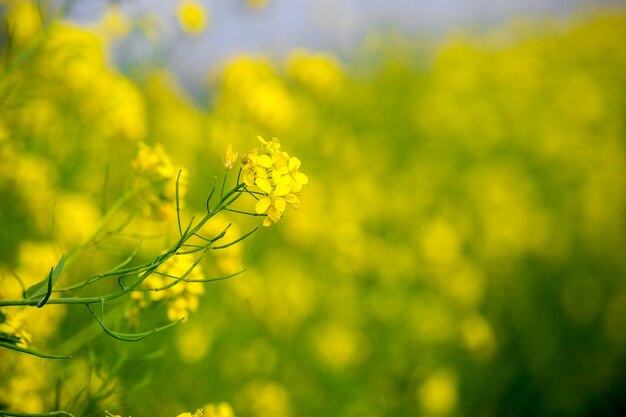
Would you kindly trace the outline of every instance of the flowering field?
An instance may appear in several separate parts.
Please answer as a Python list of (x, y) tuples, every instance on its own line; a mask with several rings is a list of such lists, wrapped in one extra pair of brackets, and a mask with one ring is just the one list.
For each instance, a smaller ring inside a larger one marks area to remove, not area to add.
[[(539, 25), (512, 24), (492, 34), (455, 38), (427, 47), (410, 39), (371, 37), (345, 61), (328, 54), (296, 49), (282, 61), (244, 54), (215, 67), (193, 96), (184, 90), (160, 59), (115, 64), (111, 49), (129, 35), (159, 43), (146, 19), (130, 19), (113, 6), (98, 23), (82, 27), (63, 18), (63, 9), (41, 10), (34, 1), (1, 2), (0, 65), (0, 415), (162, 416), (248, 417), (503, 416), (618, 416), (626, 412), (626, 132), (626, 13), (615, 9)], [(189, 0), (178, 11), (181, 34), (198, 37), (206, 24), (202, 9)]]

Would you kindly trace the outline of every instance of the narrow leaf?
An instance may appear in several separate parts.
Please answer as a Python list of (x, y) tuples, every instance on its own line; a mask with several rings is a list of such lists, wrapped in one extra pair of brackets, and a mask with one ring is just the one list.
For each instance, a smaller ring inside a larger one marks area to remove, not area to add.
[(37, 308), (39, 308), (43, 307), (48, 300), (52, 292), (52, 289), (53, 285), (52, 278), (54, 271), (54, 267), (52, 267), (49, 274), (47, 282), (47, 288), (46, 293), (41, 300), (37, 303)]
[(55, 355), (47, 354), (31, 349), (21, 347), (13, 344), (0, 341), (0, 347), (4, 347), (13, 350), (28, 354), (47, 359), (71, 359), (71, 356), (67, 355)]
[(66, 254), (64, 254), (59, 261), (56, 267), (53, 267), (50, 274), (43, 280), (33, 285), (24, 291), (23, 295), (25, 299), (33, 299), (39, 297), (49, 297), (49, 294), (60, 276), (62, 272), (65, 262), (66, 258)]

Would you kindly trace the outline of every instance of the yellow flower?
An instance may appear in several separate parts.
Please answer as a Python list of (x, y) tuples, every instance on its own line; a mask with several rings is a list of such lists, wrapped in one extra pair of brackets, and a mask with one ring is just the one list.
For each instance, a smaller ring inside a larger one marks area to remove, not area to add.
[(302, 162), (296, 157), (291, 157), (285, 152), (281, 153), (275, 153), (272, 158), (273, 162), (273, 168), (272, 177), (275, 183), (279, 183), (281, 181), (287, 184), (294, 193), (301, 191), (303, 186), (308, 183), (308, 177), (299, 171)]
[(207, 15), (205, 10), (201, 3), (193, 0), (182, 0), (177, 11), (179, 22), (183, 31), (191, 35), (199, 35), (205, 30), (207, 23)]
[(255, 9), (260, 9), (264, 7), (268, 4), (270, 0), (246, 0), (249, 6)]
[(287, 71), (290, 77), (320, 97), (329, 98), (335, 97), (341, 88), (344, 77), (339, 61), (332, 55), (321, 53), (315, 53), (300, 49), (296, 49), (290, 55), (288, 62)]
[(176, 174), (174, 168), (167, 154), (161, 144), (157, 143), (153, 148), (140, 141), (138, 155), (132, 164), (133, 168), (139, 172), (143, 176), (153, 181), (161, 181), (172, 177)]
[(229, 145), (225, 155), (224, 165), (227, 170), (233, 169), (232, 168), (238, 157), (238, 153), (233, 151), (232, 149), (232, 145)]
[(202, 409), (197, 409), (195, 413), (193, 414), (192, 414), (189, 412), (182, 413), (177, 416), (178, 417), (202, 417), (204, 414)]
[(242, 159), (243, 167), (242, 177), (244, 182), (248, 187), (257, 186), (265, 195), (257, 201), (255, 208), (257, 214), (268, 214), (263, 223), (265, 227), (279, 221), (288, 205), (297, 209), (300, 205), (300, 200), (297, 194), (308, 181), (308, 177), (299, 171), (302, 162), (296, 157), (290, 157), (288, 153), (281, 150), (281, 145), (277, 137), (268, 142), (261, 137), (256, 136), (261, 143), (261, 150), (257, 149), (244, 155)]
[[(200, 282), (188, 282), (180, 279), (175, 285), (169, 286), (186, 274), (185, 280), (203, 280), (205, 276), (200, 265), (193, 266), (196, 259), (189, 255), (177, 255), (169, 259), (158, 268), (156, 272), (145, 279), (141, 284), (144, 289), (151, 290), (148, 294), (149, 299), (154, 302), (163, 301), (167, 302), (167, 316), (170, 321), (176, 321), (188, 317), (190, 313), (197, 310), (199, 303), (199, 298), (204, 292), (204, 285)], [(136, 291), (130, 294), (135, 303), (135, 307), (144, 308), (148, 305), (142, 291)]]
[(271, 156), (276, 152), (280, 150), (281, 146), (278, 139), (274, 137), (269, 142), (264, 140), (261, 136), (257, 136), (257, 138), (261, 143), (263, 152)]
[(261, 165), (261, 164), (265, 163), (265, 159), (261, 158), (260, 164), (259, 162), (260, 155), (258, 154), (258, 150), (254, 150), (254, 151), (246, 153), (242, 158), (243, 168), (242, 177), (245, 184), (250, 187), (254, 185), (257, 178), (267, 178), (267, 169)]
[[(145, 204), (143, 207), (146, 213), (150, 214), (159, 219), (168, 220), (174, 216), (175, 212), (175, 207), (177, 172), (169, 157), (161, 145), (157, 143), (152, 147), (140, 142), (138, 155), (132, 163), (132, 167), (134, 168), (138, 175), (137, 181), (139, 185), (150, 185), (150, 189), (143, 191), (139, 197)], [(180, 205), (184, 206), (184, 199), (186, 191), (187, 178), (186, 171), (182, 171), (179, 183), (179, 191)]]
[(20, 45), (24, 45), (32, 40), (42, 30), (41, 17), (36, 3), (29, 1), (17, 1), (8, 4), (8, 10), (5, 10), (5, 17), (9, 32), (12, 36), (12, 41)]
[(109, 4), (96, 29), (99, 30), (109, 38), (115, 40), (124, 38), (128, 35), (132, 28), (131, 22), (128, 17), (117, 4)]
[(0, 335), (3, 339), (20, 347), (26, 348), (31, 340), (31, 336), (24, 328), (21, 318), (13, 314), (7, 309), (0, 309)]
[(284, 184), (279, 184), (273, 187), (269, 180), (263, 178), (259, 178), (256, 180), (256, 184), (267, 196), (262, 198), (256, 203), (255, 212), (258, 214), (262, 214), (267, 213), (268, 215), (263, 222), (264, 226), (268, 226), (279, 221), (282, 216), (287, 205), (286, 197), (290, 192), (290, 188)]
[(217, 404), (209, 404), (205, 406), (205, 417), (236, 417), (232, 408), (229, 404), (224, 402), (221, 402)]

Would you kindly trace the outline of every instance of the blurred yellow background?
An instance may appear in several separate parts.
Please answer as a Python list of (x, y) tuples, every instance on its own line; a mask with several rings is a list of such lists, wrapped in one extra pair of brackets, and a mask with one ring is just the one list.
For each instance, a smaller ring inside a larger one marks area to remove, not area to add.
[[(11, 309), (29, 331), (34, 346), (74, 355), (74, 360), (53, 362), (0, 349), (0, 409), (29, 412), (53, 411), (57, 380), (61, 379), (61, 407), (79, 415), (104, 416), (104, 409), (130, 416), (172, 416), (210, 402), (229, 401), (238, 417), (391, 416), (617, 416), (625, 412), (626, 345), (626, 14), (618, 7), (535, 24), (519, 21), (479, 35), (456, 35), (431, 45), (403, 35), (372, 35), (345, 61), (328, 52), (295, 49), (284, 59), (242, 53), (212, 68), (193, 94), (182, 87), (170, 68), (155, 58), (120, 66), (112, 60), (111, 47), (130, 33), (150, 39), (150, 22), (130, 18), (113, 5), (99, 22), (83, 27), (24, 2), (4, 2), (0, 91), (0, 299), (19, 298), (18, 274), (27, 286), (41, 280), (61, 256), (89, 236), (109, 206), (128, 187), (138, 143), (161, 144), (173, 162), (187, 173), (186, 216), (202, 212), (214, 176), (223, 174), (223, 156), (229, 144), (241, 154), (257, 146), (256, 136), (275, 137), (300, 159), (310, 182), (301, 193), (302, 207), (241, 243), (206, 259), (201, 268), (209, 277), (247, 270), (231, 280), (206, 285), (197, 310), (186, 322), (138, 344), (122, 343), (105, 335), (82, 306)], [(104, 271), (135, 250), (133, 240), (92, 248), (67, 272), (67, 280)], [(149, 256), (164, 248), (175, 227), (175, 215), (159, 219), (137, 218), (127, 233), (145, 233), (142, 249)], [(186, 1), (177, 21), (190, 39), (210, 24), (210, 12)], [(209, 225), (218, 233), (229, 220), (241, 234), (262, 221), (235, 215)], [(110, 324), (123, 328), (125, 316), (117, 315)]]

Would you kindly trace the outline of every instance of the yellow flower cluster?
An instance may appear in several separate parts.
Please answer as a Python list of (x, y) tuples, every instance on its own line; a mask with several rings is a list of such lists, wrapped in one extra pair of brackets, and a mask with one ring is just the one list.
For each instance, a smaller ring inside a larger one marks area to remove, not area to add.
[(174, 169), (169, 157), (161, 145), (157, 143), (153, 148), (140, 141), (138, 155), (132, 164), (133, 168), (139, 172), (144, 177), (153, 182), (158, 182), (167, 180), (175, 175)]
[(205, 411), (204, 417), (235, 417), (235, 414), (232, 408), (227, 402), (221, 402), (217, 404), (209, 404), (205, 406), (204, 413)]
[[(190, 412), (185, 412), (178, 415), (175, 417), (235, 417), (235, 413), (229, 403), (221, 402), (217, 404), (212, 403), (205, 405), (204, 409), (197, 409), (193, 414)], [(106, 417), (123, 417), (119, 415), (114, 415), (106, 411)]]
[[(138, 174), (138, 181), (146, 185), (151, 185), (151, 188), (141, 193), (140, 197), (147, 203), (144, 207), (150, 213), (161, 219), (167, 219), (172, 217), (176, 193), (176, 185), (177, 171), (171, 161), (161, 144), (156, 144), (152, 147), (140, 141), (138, 154), (132, 163), (132, 166)], [(186, 178), (185, 171), (183, 171), (180, 178), (179, 187), (179, 194), (182, 207), (183, 196), (186, 194)]]
[[(244, 269), (242, 255), (242, 244), (237, 244), (220, 249), (213, 252), (211, 259), (212, 268), (205, 272), (210, 275), (227, 275), (242, 271)], [(222, 213), (218, 213), (208, 222), (204, 225), (200, 232), (204, 236), (215, 238), (227, 228), (229, 236), (241, 236), (242, 232), (236, 223), (231, 223), (227, 217)]]
[[(298, 105), (288, 86), (273, 67), (269, 61), (255, 59), (250, 56), (243, 54), (236, 57), (226, 65), (220, 87), (220, 93), (218, 104), (218, 109), (216, 114), (229, 120), (236, 120), (243, 124), (252, 123), (260, 128), (270, 131), (286, 131), (292, 127), (298, 112)], [(225, 132), (221, 132), (222, 137)]]
[(181, 413), (176, 417), (236, 417), (232, 408), (229, 404), (224, 402), (221, 402), (217, 404), (208, 404), (202, 409), (197, 409), (193, 415), (189, 412)]
[(203, 417), (204, 415), (203, 410), (201, 409), (197, 409), (194, 414), (191, 414), (191, 412), (185, 412), (178, 415), (175, 417)]
[(260, 9), (264, 8), (270, 1), (271, 0), (246, 0), (247, 4), (252, 8), (257, 10)]
[(207, 23), (207, 14), (205, 9), (200, 2), (192, 0), (182, 0), (179, 5), (177, 11), (178, 18), (181, 29), (186, 33), (190, 35), (199, 35), (206, 29)]
[(26, 348), (31, 340), (31, 336), (24, 328), (24, 326), (21, 320), (18, 316), (13, 314), (7, 309), (0, 309), (0, 340), (8, 342), (20, 347)]
[(300, 205), (299, 193), (308, 181), (308, 177), (299, 171), (301, 161), (296, 157), (290, 157), (288, 153), (281, 150), (281, 146), (277, 137), (268, 142), (258, 135), (258, 139), (261, 143), (261, 148), (247, 153), (242, 158), (243, 167), (242, 178), (247, 187), (257, 186), (264, 195), (256, 204), (255, 210), (256, 214), (268, 214), (262, 225), (268, 226), (279, 221), (288, 205), (297, 209)]
[[(189, 282), (185, 280), (200, 280), (205, 278), (200, 265), (192, 266), (195, 260), (193, 256), (178, 255), (172, 257), (158, 268), (156, 273), (152, 274), (141, 283), (143, 288), (149, 290), (147, 300), (144, 295), (147, 291), (133, 291), (131, 296), (136, 303), (136, 308), (131, 311), (131, 316), (139, 309), (147, 306), (149, 302), (167, 301), (167, 316), (170, 321), (176, 321), (187, 317), (190, 312), (197, 310), (199, 303), (198, 297), (204, 293), (203, 283), (197, 282)], [(191, 269), (193, 270), (183, 280), (179, 280), (175, 285), (169, 286), (175, 281), (186, 274)]]
[(340, 63), (333, 55), (320, 53), (314, 53), (301, 49), (296, 49), (290, 54), (287, 64), (287, 72), (290, 78), (291, 78), (320, 97), (330, 98), (336, 96), (338, 91), (341, 89), (345, 77), (342, 71)]

